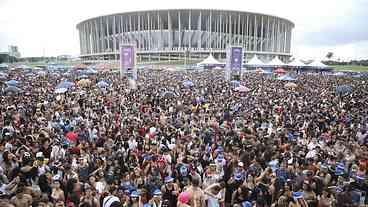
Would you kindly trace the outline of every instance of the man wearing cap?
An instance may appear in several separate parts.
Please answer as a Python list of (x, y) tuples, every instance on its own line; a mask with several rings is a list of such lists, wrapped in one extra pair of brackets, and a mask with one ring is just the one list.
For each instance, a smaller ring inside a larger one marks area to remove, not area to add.
[(149, 203), (151, 206), (152, 207), (161, 207), (162, 205), (162, 194), (160, 190), (159, 189), (155, 189), (157, 190), (154, 190), (153, 194), (153, 198), (149, 201)]

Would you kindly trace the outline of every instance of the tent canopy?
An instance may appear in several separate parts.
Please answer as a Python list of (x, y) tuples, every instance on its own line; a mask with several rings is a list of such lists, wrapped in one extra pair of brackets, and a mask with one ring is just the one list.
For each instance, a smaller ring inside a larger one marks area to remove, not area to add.
[(327, 68), (328, 66), (324, 64), (320, 61), (316, 60), (313, 61), (313, 62), (307, 65), (307, 66), (317, 68)]
[(222, 63), (213, 57), (211, 53), (208, 57), (201, 62), (196, 65), (222, 65), (225, 63)]
[(271, 66), (284, 66), (287, 64), (283, 63), (276, 55), (276, 57), (269, 62), (270, 63), (268, 63), (264, 65)]
[(254, 55), (254, 57), (247, 63), (246, 64), (246, 65), (253, 66), (262, 66), (266, 65), (256, 56), (258, 55)]
[(305, 64), (298, 59), (294, 59), (293, 61), (287, 64), (288, 66), (295, 67), (304, 67), (307, 65)]

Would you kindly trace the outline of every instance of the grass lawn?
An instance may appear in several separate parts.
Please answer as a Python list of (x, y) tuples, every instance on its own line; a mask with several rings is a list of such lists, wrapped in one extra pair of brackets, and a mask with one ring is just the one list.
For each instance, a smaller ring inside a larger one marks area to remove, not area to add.
[(364, 66), (350, 65), (336, 65), (332, 66), (329, 66), (335, 69), (337, 71), (349, 71), (360, 72), (365, 71), (363, 72), (368, 72), (368, 66)]

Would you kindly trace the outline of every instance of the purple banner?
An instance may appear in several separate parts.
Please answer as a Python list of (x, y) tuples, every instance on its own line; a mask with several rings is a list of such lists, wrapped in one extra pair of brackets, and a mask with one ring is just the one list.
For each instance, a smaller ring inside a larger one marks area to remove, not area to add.
[(134, 66), (134, 47), (132, 46), (121, 46), (120, 49), (120, 63), (121, 69), (125, 70), (130, 69), (132, 69)]
[(231, 51), (230, 52), (231, 56), (230, 65), (231, 70), (241, 70), (242, 64), (242, 55), (243, 57), (242, 51), (242, 47), (231, 47)]

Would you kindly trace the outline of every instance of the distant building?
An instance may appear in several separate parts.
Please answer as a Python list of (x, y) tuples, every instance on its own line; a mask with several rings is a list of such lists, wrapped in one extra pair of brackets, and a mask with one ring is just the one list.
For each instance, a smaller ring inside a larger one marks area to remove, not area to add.
[(18, 49), (18, 46), (9, 45), (8, 48), (9, 55), (14, 57), (19, 58), (21, 57), (21, 55)]
[(225, 59), (227, 48), (231, 46), (240, 46), (244, 48), (244, 59), (249, 59), (256, 54), (263, 61), (271, 60), (276, 56), (285, 62), (291, 55), (291, 39), (294, 23), (284, 18), (268, 15), (243, 11), (237, 11), (202, 9), (175, 9), (171, 10), (157, 10), (130, 12), (94, 17), (77, 24), (80, 42), (80, 57), (85, 62), (102, 60), (119, 60), (119, 44), (131, 44), (136, 45), (138, 61), (182, 60), (186, 55), (190, 58), (201, 59), (211, 54), (218, 59)]
[(17, 61), (16, 57), (10, 55), (9, 52), (0, 52), (0, 63), (12, 63)]

